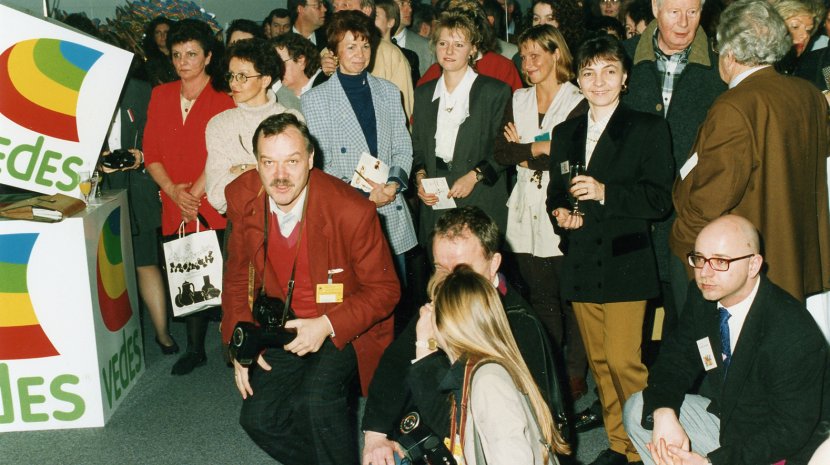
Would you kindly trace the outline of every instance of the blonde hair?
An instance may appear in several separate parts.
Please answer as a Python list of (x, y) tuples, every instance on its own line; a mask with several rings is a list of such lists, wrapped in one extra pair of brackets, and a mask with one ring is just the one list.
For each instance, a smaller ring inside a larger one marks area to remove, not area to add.
[(436, 273), (430, 281), (428, 289), (434, 303), (436, 328), (448, 355), (455, 360), (464, 357), (475, 362), (474, 369), (486, 363), (498, 363), (509, 373), (518, 390), (527, 395), (546, 444), (550, 446), (543, 451), (544, 463), (548, 462), (548, 455), (551, 450), (557, 453), (570, 454), (570, 448), (556, 427), (550, 411), (519, 350), (508, 323), (506, 314), (494, 285), (466, 265), (460, 265), (450, 273)]

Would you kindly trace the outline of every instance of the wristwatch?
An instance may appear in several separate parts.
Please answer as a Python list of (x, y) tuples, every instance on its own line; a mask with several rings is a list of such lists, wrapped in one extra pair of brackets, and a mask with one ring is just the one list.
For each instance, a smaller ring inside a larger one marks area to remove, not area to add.
[(482, 171), (479, 167), (477, 167), (473, 170), (476, 174), (476, 182), (480, 182), (484, 179), (484, 175)]
[(438, 349), (437, 340), (434, 338), (430, 338), (426, 341), (420, 340), (416, 340), (415, 345), (420, 348), (426, 348), (430, 350), (436, 350)]

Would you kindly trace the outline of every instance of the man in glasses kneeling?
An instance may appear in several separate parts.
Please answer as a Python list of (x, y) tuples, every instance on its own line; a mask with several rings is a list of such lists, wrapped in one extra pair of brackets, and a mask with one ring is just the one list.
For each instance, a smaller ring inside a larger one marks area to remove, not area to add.
[[(663, 343), (656, 364), (650, 369), (647, 388), (630, 398), (625, 405), (624, 418), (625, 428), (646, 464), (714, 464), (719, 465), (806, 464), (823, 437), (820, 423), (828, 417), (822, 412), (826, 393), (827, 342), (804, 305), (768, 279), (762, 271), (764, 261), (756, 228), (746, 218), (727, 214), (715, 220), (702, 229), (686, 261), (694, 270), (694, 281), (690, 283), (687, 300), (677, 328)], [(689, 394), (702, 374), (699, 394)]]

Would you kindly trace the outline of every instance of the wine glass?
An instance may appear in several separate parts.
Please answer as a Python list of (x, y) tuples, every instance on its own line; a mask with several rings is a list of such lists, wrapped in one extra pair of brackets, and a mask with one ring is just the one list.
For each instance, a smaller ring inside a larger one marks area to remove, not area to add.
[(91, 191), (92, 183), (91, 173), (88, 171), (79, 171), (79, 179), (80, 179), (78, 187), (81, 192), (84, 196), (85, 203), (89, 204), (89, 196)]
[[(573, 183), (575, 177), (585, 175), (585, 168), (583, 163), (579, 162), (575, 162), (570, 165), (569, 176), (569, 188)], [(575, 195), (571, 194), (571, 199), (573, 207), (571, 214), (581, 216), (585, 214), (579, 210), (579, 200)]]

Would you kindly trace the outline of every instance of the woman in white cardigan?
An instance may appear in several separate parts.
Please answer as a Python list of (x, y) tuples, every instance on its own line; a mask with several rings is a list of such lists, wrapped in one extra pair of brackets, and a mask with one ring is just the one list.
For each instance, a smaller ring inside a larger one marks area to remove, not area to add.
[(572, 57), (564, 38), (554, 25), (543, 24), (532, 27), (521, 34), (519, 41), (523, 76), (533, 86), (515, 91), (503, 123), (503, 137), (497, 138), (494, 157), (500, 164), (516, 166), (517, 180), (507, 204), (508, 214), (506, 233), (506, 244), (515, 257), (521, 276), (529, 291), (530, 303), (546, 326), (557, 348), (564, 353), (573, 399), (579, 398), (588, 390), (585, 382), (587, 359), (572, 308), (560, 295), (558, 284), (564, 258), (559, 246), (560, 240), (548, 218), (545, 203), (550, 174), (550, 135), (554, 126), (573, 116), (587, 112), (587, 103), (577, 87), (569, 82), (574, 77), (571, 69)]
[(570, 453), (569, 447), (554, 424), (551, 414), (516, 345), (497, 291), (493, 284), (466, 265), (461, 265), (448, 274), (436, 274), (429, 286), (433, 302), (431, 309), (437, 345), (445, 352), (452, 364), (449, 374), (442, 384), (453, 388), (453, 404), (451, 418), (450, 449), (459, 464), (473, 465), (558, 464), (556, 453)]
[(300, 112), (288, 109), (276, 101), (276, 96), (270, 89), (272, 83), (280, 79), (284, 70), (284, 66), (267, 42), (261, 39), (247, 39), (235, 42), (227, 51), (228, 72), (226, 76), (229, 82), (236, 107), (218, 114), (209, 121), (206, 130), (206, 142), (208, 153), (205, 171), (206, 175), (206, 194), (209, 202), (218, 212), (224, 214), (226, 210), (225, 187), (242, 173), (256, 167), (256, 160), (253, 150), (253, 134), (258, 125), (269, 116), (286, 112), (295, 114), (299, 119), (304, 120)]

